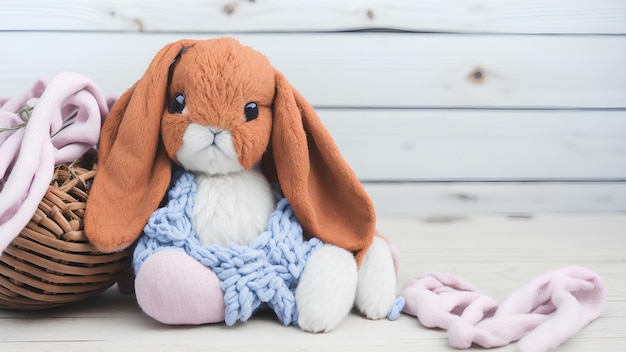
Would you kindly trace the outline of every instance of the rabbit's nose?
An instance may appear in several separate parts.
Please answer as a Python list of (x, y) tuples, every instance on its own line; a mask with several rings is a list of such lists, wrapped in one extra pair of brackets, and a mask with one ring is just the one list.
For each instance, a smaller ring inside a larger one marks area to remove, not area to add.
[(208, 126), (208, 129), (215, 135), (217, 135), (224, 131), (224, 129), (211, 126)]

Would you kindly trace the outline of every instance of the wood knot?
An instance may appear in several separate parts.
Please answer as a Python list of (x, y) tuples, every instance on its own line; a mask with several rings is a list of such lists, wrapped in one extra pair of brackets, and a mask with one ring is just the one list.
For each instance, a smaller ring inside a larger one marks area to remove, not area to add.
[(467, 79), (471, 82), (474, 83), (479, 84), (484, 82), (485, 78), (485, 72), (483, 68), (481, 67), (476, 67), (470, 74)]
[(456, 193), (452, 194), (452, 197), (460, 201), (465, 202), (476, 202), (478, 201), (478, 197), (475, 195), (465, 193), (461, 192)]
[(145, 32), (145, 28), (143, 22), (139, 19), (137, 18), (133, 19), (133, 20), (137, 26), (138, 31), (141, 32)]
[(227, 15), (232, 15), (235, 11), (237, 4), (238, 3), (229, 3), (231, 4), (226, 4), (223, 8), (223, 12)]

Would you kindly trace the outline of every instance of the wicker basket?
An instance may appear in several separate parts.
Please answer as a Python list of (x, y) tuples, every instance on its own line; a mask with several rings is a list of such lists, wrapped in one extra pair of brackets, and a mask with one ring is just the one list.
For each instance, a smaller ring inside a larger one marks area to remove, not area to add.
[(83, 218), (88, 192), (87, 185), (96, 173), (95, 166), (74, 164), (56, 167), (52, 181), (36, 212), (28, 224), (0, 257), (0, 308), (27, 310), (45, 309), (74, 303), (105, 290), (117, 281), (129, 264), (131, 253), (130, 249), (118, 253), (104, 254), (98, 251), (88, 241), (83, 232)]

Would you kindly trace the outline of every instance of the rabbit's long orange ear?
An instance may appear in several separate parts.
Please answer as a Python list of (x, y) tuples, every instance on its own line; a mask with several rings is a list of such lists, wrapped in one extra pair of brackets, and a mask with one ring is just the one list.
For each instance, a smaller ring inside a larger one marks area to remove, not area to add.
[(354, 253), (359, 265), (375, 234), (375, 210), (372, 202), (354, 173), (340, 153), (332, 138), (311, 106), (290, 84), (281, 73), (276, 73), (276, 94), (274, 102), (273, 121), (270, 158), (266, 160), (272, 159), (276, 170), (269, 170), (269, 175), (275, 171), (282, 190), (307, 234), (319, 238), (328, 243), (334, 244)]
[(85, 232), (91, 243), (104, 252), (118, 251), (129, 246), (137, 239), (151, 214), (158, 206), (168, 187), (171, 175), (171, 162), (162, 144), (160, 134), (161, 119), (166, 105), (166, 97), (170, 68), (177, 56), (188, 43), (182, 41), (169, 44), (159, 51), (140, 80), (119, 98), (112, 108), (102, 128), (98, 150), (98, 161), (97, 172), (88, 198), (84, 222)]

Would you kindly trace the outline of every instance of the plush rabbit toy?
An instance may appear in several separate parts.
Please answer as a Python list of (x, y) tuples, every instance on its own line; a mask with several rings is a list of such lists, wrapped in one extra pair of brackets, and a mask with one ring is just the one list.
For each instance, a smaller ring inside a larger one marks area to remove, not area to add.
[[(368, 319), (379, 319), (386, 316), (396, 297), (396, 274), (389, 244), (376, 233), (373, 205), (353, 172), (341, 156), (331, 137), (312, 108), (263, 55), (229, 38), (202, 41), (184, 40), (169, 44), (157, 54), (142, 77), (114, 105), (103, 127), (100, 140), (98, 172), (91, 189), (85, 217), (85, 231), (91, 242), (104, 252), (118, 251), (135, 243), (151, 215), (163, 201), (172, 178), (172, 167), (178, 167), (192, 173), (196, 191), (191, 215), (193, 227), (202, 246), (248, 245), (264, 231), (277, 204), (271, 184), (277, 182), (308, 238), (319, 238), (322, 242), (308, 258), (295, 292), (299, 326), (305, 331), (324, 332), (336, 328), (355, 305)], [(224, 294), (215, 273), (183, 250), (161, 250), (147, 258), (137, 273), (135, 284), (138, 303), (146, 314), (166, 324), (204, 324), (224, 321)]]

